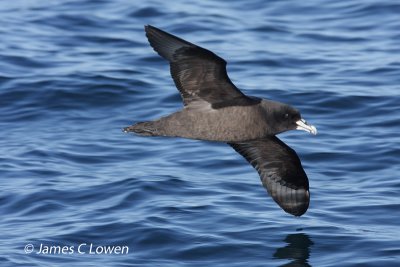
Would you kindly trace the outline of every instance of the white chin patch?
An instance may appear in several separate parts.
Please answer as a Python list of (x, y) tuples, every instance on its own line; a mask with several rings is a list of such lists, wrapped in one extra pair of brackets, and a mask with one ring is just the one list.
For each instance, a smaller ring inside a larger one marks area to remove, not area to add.
[(296, 129), (299, 130), (303, 130), (308, 132), (314, 135), (318, 134), (317, 133), (317, 130), (315, 126), (312, 125), (307, 123), (304, 119), (299, 119), (301, 120), (296, 121), (297, 126)]

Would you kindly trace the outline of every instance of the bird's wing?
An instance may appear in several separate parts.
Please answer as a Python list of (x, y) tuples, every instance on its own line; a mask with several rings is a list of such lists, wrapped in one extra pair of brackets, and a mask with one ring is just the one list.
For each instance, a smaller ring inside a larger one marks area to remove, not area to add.
[(300, 216), (305, 213), (309, 205), (310, 196), (308, 178), (302, 167), (300, 160), (295, 151), (288, 146), (276, 137), (275, 136), (262, 139), (236, 143), (227, 143), (231, 146), (240, 154), (258, 171), (263, 185), (274, 200), (284, 211), (296, 216)]
[(190, 104), (191, 102), (199, 100), (206, 101), (216, 108), (232, 105), (251, 105), (259, 103), (258, 98), (257, 100), (247, 97), (232, 83), (227, 74), (226, 67), (226, 61), (210, 51), (193, 44), (150, 25), (145, 26), (146, 35), (151, 45), (158, 54), (169, 61), (171, 74), (176, 86), (180, 92), (185, 106)]

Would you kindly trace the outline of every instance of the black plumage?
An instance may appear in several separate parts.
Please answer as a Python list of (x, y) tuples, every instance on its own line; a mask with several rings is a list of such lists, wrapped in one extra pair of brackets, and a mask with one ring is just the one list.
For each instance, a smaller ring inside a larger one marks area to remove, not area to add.
[(227, 74), (226, 67), (226, 61), (212, 52), (152, 26), (145, 26), (146, 35), (151, 45), (158, 54), (170, 62), (171, 75), (182, 97), (185, 108), (177, 112), (153, 121), (141, 122), (125, 128), (124, 132), (132, 132), (145, 136), (174, 136), (195, 139), (226, 142), (247, 160), (259, 173), (263, 186), (283, 210), (296, 216), (300, 216), (305, 213), (309, 205), (310, 196), (308, 178), (295, 151), (278, 139), (275, 135), (284, 131), (296, 129), (305, 130), (316, 135), (316, 128), (303, 120), (299, 112), (289, 105), (265, 99), (245, 95), (232, 83)]

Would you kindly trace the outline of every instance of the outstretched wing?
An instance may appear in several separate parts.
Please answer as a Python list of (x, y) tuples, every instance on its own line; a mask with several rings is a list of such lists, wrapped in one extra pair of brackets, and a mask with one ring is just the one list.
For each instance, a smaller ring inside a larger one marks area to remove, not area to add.
[(219, 57), (212, 52), (184, 40), (152, 26), (145, 26), (146, 35), (151, 45), (158, 54), (170, 62), (170, 68), (171, 74), (176, 86), (180, 92), (185, 106), (196, 100), (201, 100), (209, 102), (215, 109), (229, 105), (250, 105), (258, 103), (259, 101), (245, 96), (231, 81), (227, 74), (225, 60)]
[(305, 213), (309, 205), (310, 196), (308, 178), (302, 167), (300, 160), (295, 151), (288, 146), (276, 137), (274, 136), (262, 139), (236, 143), (227, 143), (231, 146), (240, 154), (258, 171), (263, 185), (274, 200), (282, 209), (291, 214), (296, 216), (300, 216)]

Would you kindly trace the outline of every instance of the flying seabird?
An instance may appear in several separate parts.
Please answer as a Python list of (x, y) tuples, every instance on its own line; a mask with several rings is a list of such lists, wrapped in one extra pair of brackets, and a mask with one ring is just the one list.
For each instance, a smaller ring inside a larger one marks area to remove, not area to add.
[(150, 44), (159, 55), (169, 61), (171, 75), (182, 97), (184, 106), (181, 110), (153, 121), (140, 122), (128, 127), (124, 128), (124, 132), (131, 132), (144, 136), (164, 136), (181, 137), (193, 139), (225, 142), (240, 154), (258, 171), (263, 185), (274, 200), (284, 211), (296, 216), (300, 216), (305, 213), (309, 205), (310, 196), (308, 178), (295, 151), (280, 140), (274, 135), (290, 130), (304, 130), (315, 135), (317, 131), (315, 127), (307, 123), (301, 116), (298, 110), (286, 104), (278, 102), (245, 95), (232, 83), (227, 74), (226, 67), (226, 61), (212, 52), (147, 24), (145, 31)]

